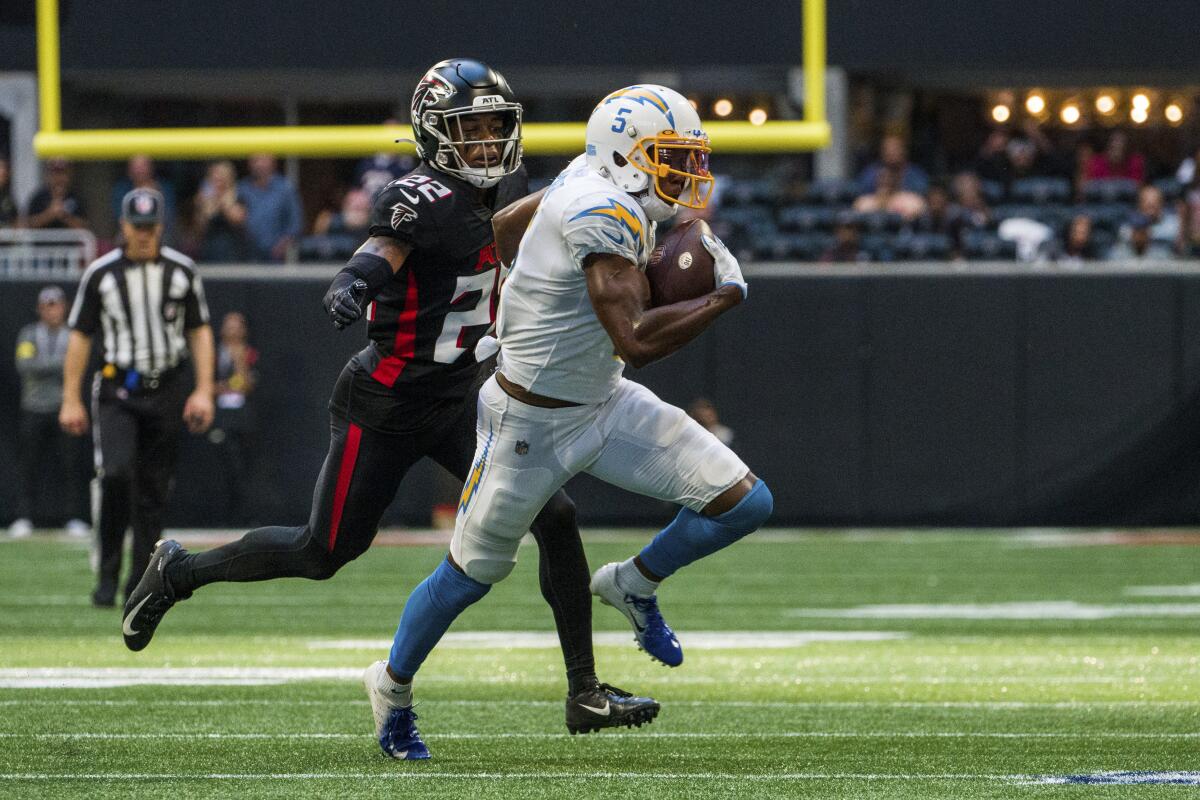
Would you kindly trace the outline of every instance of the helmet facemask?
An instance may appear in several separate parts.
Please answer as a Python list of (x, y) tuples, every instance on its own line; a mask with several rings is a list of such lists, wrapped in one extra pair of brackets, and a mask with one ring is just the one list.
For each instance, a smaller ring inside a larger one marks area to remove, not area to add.
[[(652, 136), (639, 139), (625, 158), (630, 165), (651, 176), (653, 192), (660, 199), (668, 203), (694, 209), (704, 209), (711, 197), (713, 189), (713, 177), (709, 169), (710, 146), (707, 139), (682, 136), (668, 130)], [(672, 178), (683, 180), (682, 189), (675, 195), (664, 183)]]
[[(522, 159), (521, 128), (522, 109), (521, 104), (501, 101), (445, 111), (430, 109), (423, 112), (420, 124), (437, 142), (436, 153), (421, 154), (440, 170), (459, 177), (477, 187), (484, 188), (494, 186), (504, 177), (518, 171)], [(499, 116), (503, 123), (498, 136), (482, 136), (472, 133), (470, 139), (464, 131), (463, 122), (474, 116)], [(484, 156), (493, 147), (497, 152), (496, 158), (487, 158), (484, 166), (473, 166), (464, 156), (470, 148), (485, 145)], [(477, 103), (491, 98), (476, 98)]]

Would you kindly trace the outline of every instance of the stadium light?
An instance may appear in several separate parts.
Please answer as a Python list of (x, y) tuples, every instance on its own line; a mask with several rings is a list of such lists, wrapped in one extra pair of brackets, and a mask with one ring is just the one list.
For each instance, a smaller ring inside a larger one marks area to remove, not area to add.
[(733, 112), (733, 102), (726, 98), (721, 98), (714, 103), (713, 110), (716, 115), (720, 117), (727, 117)]
[(1095, 106), (1098, 112), (1104, 115), (1112, 114), (1115, 110), (1117, 105), (1116, 100), (1111, 94), (1104, 93), (1098, 96), (1095, 101)]
[(1035, 92), (1028, 95), (1025, 101), (1025, 109), (1032, 115), (1040, 115), (1045, 111), (1046, 105), (1046, 101), (1043, 95)]
[(768, 115), (767, 111), (761, 108), (753, 108), (748, 115), (748, 119), (751, 124), (757, 126), (761, 126), (767, 121)]
[(1164, 114), (1169, 123), (1176, 124), (1181, 122), (1183, 118), (1183, 109), (1178, 103), (1172, 102), (1165, 107)]
[(1065, 125), (1075, 125), (1081, 118), (1081, 112), (1078, 105), (1072, 103), (1068, 103), (1061, 108), (1060, 113), (1060, 118)]
[(1011, 118), (1011, 111), (1008, 105), (1002, 104), (996, 104), (991, 111), (991, 116), (994, 121), (998, 123), (1005, 123)]
[(1133, 107), (1130, 112), (1130, 117), (1133, 122), (1140, 125), (1146, 122), (1148, 118), (1148, 109), (1141, 107)]
[(1131, 104), (1134, 109), (1148, 110), (1150, 106), (1150, 98), (1144, 93), (1136, 93), (1131, 100)]

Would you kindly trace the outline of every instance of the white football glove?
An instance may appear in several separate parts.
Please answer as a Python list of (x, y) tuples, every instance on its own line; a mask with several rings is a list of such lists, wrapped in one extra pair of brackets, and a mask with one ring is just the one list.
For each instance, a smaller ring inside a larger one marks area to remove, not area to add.
[(475, 347), (475, 358), (476, 362), (483, 362), (500, 351), (500, 344), (498, 340), (494, 335), (489, 334), (482, 337)]
[(705, 234), (701, 238), (703, 246), (714, 257), (714, 277), (716, 286), (735, 285), (740, 289), (744, 300), (748, 295), (748, 286), (742, 274), (738, 260), (728, 249), (721, 240), (714, 235)]

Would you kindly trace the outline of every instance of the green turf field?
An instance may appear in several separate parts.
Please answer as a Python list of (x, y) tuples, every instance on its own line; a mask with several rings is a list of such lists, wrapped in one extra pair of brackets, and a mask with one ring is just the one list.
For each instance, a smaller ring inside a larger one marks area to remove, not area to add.
[[(653, 726), (570, 738), (563, 725), (561, 663), (536, 583), (536, 552), (526, 547), (515, 575), (466, 613), (417, 679), (418, 714), (433, 760), (399, 763), (383, 758), (371, 737), (370, 711), (356, 676), (385, 652), (406, 594), (441, 558), (438, 547), (378, 547), (326, 584), (291, 581), (209, 587), (169, 613), (149, 649), (132, 655), (119, 642), (119, 612), (90, 609), (86, 548), (74, 543), (36, 540), (0, 543), (0, 797), (308, 797), (637, 798), (1193, 797), (1200, 775), (1200, 538), (1186, 535), (927, 533), (789, 534), (769, 531), (672, 578), (661, 593), (664, 614), (679, 632), (687, 657), (681, 669), (666, 670), (635, 650), (616, 611), (594, 607), (601, 678), (660, 699), (664, 710)], [(594, 533), (586, 537), (592, 566), (633, 553), (647, 535)], [(1132, 771), (1173, 773), (1181, 785), (1077, 785), (1069, 780), (1133, 780), (1096, 775)]]

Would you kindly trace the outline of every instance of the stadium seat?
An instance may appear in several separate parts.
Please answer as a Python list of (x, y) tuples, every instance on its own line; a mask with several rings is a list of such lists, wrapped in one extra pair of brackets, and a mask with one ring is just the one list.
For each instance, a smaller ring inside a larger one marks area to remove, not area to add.
[(827, 231), (832, 229), (838, 212), (829, 206), (797, 205), (787, 206), (779, 210), (776, 218), (780, 230), (791, 232), (805, 232), (817, 230)]
[(914, 233), (906, 235), (902, 234), (894, 240), (899, 257), (910, 260), (944, 260), (949, 258), (952, 248), (950, 237), (939, 233)]
[(976, 229), (963, 231), (963, 255), (969, 260), (1016, 260), (1016, 246), (1015, 242), (1003, 240), (996, 234), (990, 231)]
[(981, 180), (981, 186), (984, 197), (988, 204), (993, 205), (1003, 202), (1005, 199), (1005, 188), (1003, 184), (995, 181)]
[(1009, 198), (1012, 203), (1020, 203), (1043, 204), (1050, 203), (1067, 203), (1071, 198), (1071, 183), (1066, 178), (1056, 177), (1030, 177), (1014, 181), (1010, 189)]
[(1084, 199), (1087, 203), (1107, 203), (1122, 202), (1129, 203), (1135, 200), (1139, 185), (1135, 180), (1123, 178), (1106, 178), (1091, 180), (1084, 185), (1083, 193)]
[(854, 215), (854, 219), (863, 231), (874, 233), (897, 233), (904, 224), (903, 218), (897, 214), (880, 211), (875, 212), (859, 213)]
[(1012, 204), (998, 205), (992, 209), (993, 215), (993, 223), (998, 224), (1006, 219), (1023, 218), (1038, 220), (1044, 209), (1040, 206), (1033, 204), (1025, 203), (1027, 204)]
[(851, 203), (860, 193), (856, 182), (852, 180), (840, 179), (833, 179), (829, 180), (817, 181), (809, 186), (806, 196), (807, 202), (826, 205), (845, 205)]
[(1121, 203), (1100, 203), (1076, 206), (1071, 210), (1070, 215), (1083, 214), (1091, 218), (1094, 228), (1116, 231), (1127, 221), (1134, 209), (1129, 205)]
[(1182, 197), (1184, 188), (1182, 184), (1172, 176), (1154, 181), (1153, 185), (1160, 190), (1166, 202), (1174, 202)]

